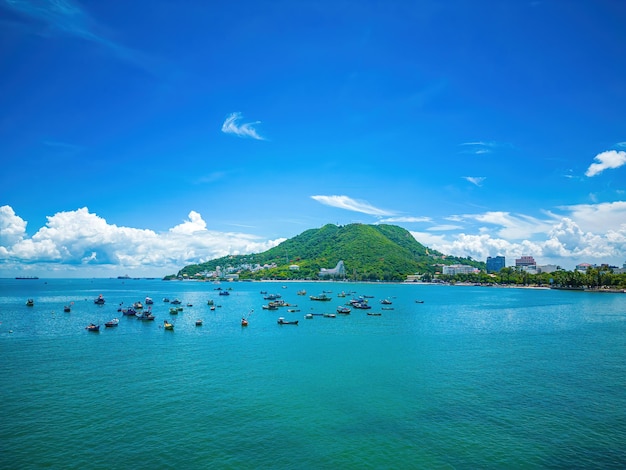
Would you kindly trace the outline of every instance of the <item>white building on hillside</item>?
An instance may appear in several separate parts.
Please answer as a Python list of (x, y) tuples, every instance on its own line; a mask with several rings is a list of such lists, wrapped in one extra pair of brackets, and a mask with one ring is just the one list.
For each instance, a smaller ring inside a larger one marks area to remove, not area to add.
[(479, 270), (473, 266), (456, 264), (456, 265), (443, 266), (443, 275), (469, 274), (479, 272)]

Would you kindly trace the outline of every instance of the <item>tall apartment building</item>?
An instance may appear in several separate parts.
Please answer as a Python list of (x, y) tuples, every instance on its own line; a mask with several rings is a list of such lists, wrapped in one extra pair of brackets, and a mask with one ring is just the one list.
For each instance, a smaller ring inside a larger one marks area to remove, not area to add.
[(487, 273), (494, 273), (498, 272), (505, 267), (505, 256), (497, 256), (495, 257), (487, 257), (486, 263), (486, 267)]

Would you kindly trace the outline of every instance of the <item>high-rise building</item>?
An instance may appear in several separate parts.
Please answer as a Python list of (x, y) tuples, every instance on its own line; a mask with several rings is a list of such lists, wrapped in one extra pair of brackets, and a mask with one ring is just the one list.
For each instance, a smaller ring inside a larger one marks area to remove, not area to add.
[(505, 256), (497, 256), (495, 257), (487, 257), (486, 263), (486, 267), (487, 273), (493, 273), (498, 272), (505, 267)]
[(515, 260), (515, 266), (517, 267), (521, 267), (536, 266), (536, 262), (532, 256), (523, 256), (520, 258)]

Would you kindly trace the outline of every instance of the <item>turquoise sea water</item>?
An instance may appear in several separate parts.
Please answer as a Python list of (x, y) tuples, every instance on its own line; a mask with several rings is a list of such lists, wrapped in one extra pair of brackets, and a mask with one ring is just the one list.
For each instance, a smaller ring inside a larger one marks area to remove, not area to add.
[[(103, 279), (76, 280), (0, 280), (0, 468), (204, 469), (213, 468), (361, 469), (366, 468), (626, 468), (626, 295), (459, 286), (333, 283), (214, 283)], [(306, 313), (330, 313), (353, 296), (336, 297), (342, 291), (368, 296), (375, 317), (354, 308), (349, 316), (303, 318)], [(154, 323), (121, 316), (116, 308), (153, 297)], [(260, 291), (279, 294), (300, 312), (262, 310), (265, 301)], [(172, 317), (164, 297), (182, 299), (184, 310)], [(332, 302), (314, 302), (308, 298), (327, 290)], [(89, 333), (83, 328), (90, 322), (102, 324), (100, 333)], [(276, 324), (277, 317), (300, 320), (298, 326)], [(118, 316), (118, 328), (104, 328), (104, 322)], [(176, 324), (174, 332), (162, 329), (164, 318)], [(240, 326), (240, 318), (252, 311), (247, 329)], [(103, 307), (92, 302), (101, 293), (107, 301)], [(219, 296), (217, 288), (232, 289), (229, 296)], [(389, 298), (393, 303), (384, 310), (379, 300)], [(218, 307), (212, 312), (206, 302), (211, 298)], [(63, 306), (72, 302), (72, 312), (63, 313)], [(33, 308), (24, 305), (28, 297), (35, 300)], [(297, 296), (298, 289), (307, 289), (307, 296)]]

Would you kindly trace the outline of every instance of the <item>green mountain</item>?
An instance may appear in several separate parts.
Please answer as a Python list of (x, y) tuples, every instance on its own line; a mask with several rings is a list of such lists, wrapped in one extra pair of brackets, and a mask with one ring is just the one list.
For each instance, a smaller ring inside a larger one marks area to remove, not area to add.
[[(329, 224), (317, 229), (310, 229), (262, 253), (246, 255), (227, 256), (199, 264), (187, 265), (175, 276), (169, 276), (165, 278), (186, 277), (200, 277), (217, 269), (237, 273), (240, 279), (318, 279), (321, 268), (334, 268), (341, 259), (345, 263), (346, 279), (397, 281), (404, 280), (408, 274), (423, 273), (434, 273), (441, 270), (441, 265), (466, 264), (485, 269), (484, 263), (465, 258), (451, 257), (427, 248), (421, 244), (406, 230), (398, 226), (354, 224), (339, 226)], [(259, 270), (258, 266), (271, 266)], [(298, 265), (297, 270), (289, 266)]]

